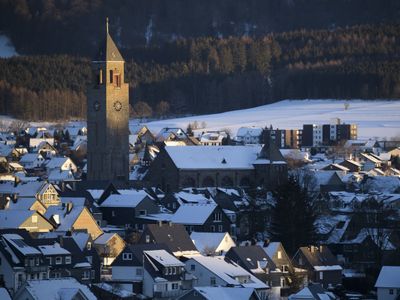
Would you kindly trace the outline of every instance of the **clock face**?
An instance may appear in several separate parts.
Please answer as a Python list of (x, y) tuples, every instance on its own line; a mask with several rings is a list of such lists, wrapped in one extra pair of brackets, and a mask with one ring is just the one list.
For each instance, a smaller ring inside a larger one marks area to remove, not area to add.
[(94, 104), (94, 110), (97, 111), (100, 109), (100, 104), (97, 100)]
[(116, 101), (114, 103), (114, 108), (116, 111), (120, 111), (122, 108), (122, 104), (120, 103), (122, 102)]

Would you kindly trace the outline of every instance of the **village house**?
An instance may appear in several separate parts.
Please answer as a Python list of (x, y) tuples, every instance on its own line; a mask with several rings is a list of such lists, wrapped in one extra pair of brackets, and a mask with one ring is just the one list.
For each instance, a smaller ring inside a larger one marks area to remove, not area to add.
[(126, 244), (124, 240), (116, 233), (104, 233), (98, 237), (94, 242), (94, 246), (97, 252), (102, 259), (103, 266), (110, 266), (116, 258), (124, 249)]
[(377, 289), (377, 300), (392, 300), (399, 299), (400, 293), (400, 266), (383, 266), (380, 271), (379, 275), (375, 284), (375, 286)]
[(263, 129), (260, 127), (242, 127), (238, 129), (235, 140), (239, 143), (246, 145), (247, 144), (260, 144), (261, 142), (261, 136)]
[(159, 206), (149, 196), (145, 191), (141, 190), (139, 191), (133, 190), (128, 193), (120, 194), (110, 194), (100, 205), (100, 210), (102, 211), (104, 220), (106, 220), (108, 224), (123, 226), (127, 228), (131, 228), (142, 229), (143, 220), (139, 218), (149, 215), (147, 214), (154, 214), (159, 212)]
[(127, 244), (126, 246), (113, 262), (111, 266), (112, 270), (112, 281), (117, 284), (125, 290), (136, 293), (142, 293), (144, 268), (143, 270), (144, 251), (151, 250), (165, 250), (165, 244)]
[(254, 288), (260, 299), (264, 300), (268, 298), (268, 292), (269, 286), (261, 281), (253, 275), (235, 263), (229, 263), (222, 257), (200, 256), (193, 256), (185, 262), (186, 270), (196, 277), (197, 279), (194, 284), (197, 287), (208, 286), (237, 287), (245, 287)]
[(155, 299), (172, 298), (176, 298), (192, 288), (192, 277), (187, 275), (185, 268), (185, 264), (176, 258), (176, 257), (164, 250), (147, 250), (142, 253), (144, 258), (143, 263), (144, 272), (143, 277), (143, 295)]
[(297, 267), (308, 270), (308, 279), (314, 282), (318, 282), (322, 284), (324, 288), (333, 287), (342, 283), (342, 268), (335, 257), (331, 252), (327, 246), (311, 246), (309, 247), (300, 247), (293, 257), (293, 264)]
[(200, 144), (204, 146), (220, 146), (223, 144), (224, 138), (225, 140), (228, 136), (226, 132), (222, 131), (207, 131), (202, 133), (200, 137)]

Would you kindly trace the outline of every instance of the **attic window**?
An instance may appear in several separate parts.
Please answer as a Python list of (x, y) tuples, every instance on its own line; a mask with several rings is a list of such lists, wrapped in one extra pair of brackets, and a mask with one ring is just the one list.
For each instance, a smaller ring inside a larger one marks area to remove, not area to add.
[(225, 158), (223, 158), (221, 162), (222, 164), (226, 164), (227, 162)]
[(123, 253), (123, 260), (132, 260), (132, 253)]

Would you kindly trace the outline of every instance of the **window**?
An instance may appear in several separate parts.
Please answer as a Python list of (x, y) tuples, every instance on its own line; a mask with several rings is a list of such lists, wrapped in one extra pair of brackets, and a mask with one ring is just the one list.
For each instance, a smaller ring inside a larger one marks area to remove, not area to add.
[(48, 261), (48, 265), (52, 265), (52, 257), (48, 257), (46, 258)]
[(92, 245), (91, 242), (88, 242), (87, 245), (87, 250), (91, 250)]
[(277, 254), (278, 259), (282, 259), (282, 252), (280, 251), (278, 251)]
[(223, 230), (223, 226), (222, 225), (218, 225), (218, 232), (222, 232)]
[(114, 73), (113, 75), (113, 70), (110, 70), (109, 73), (109, 77), (110, 83), (113, 83), (113, 79), (114, 75), (113, 77)]
[(55, 258), (55, 264), (62, 264), (62, 257), (59, 257), (59, 256)]
[(214, 213), (214, 221), (221, 221), (222, 219), (222, 213), (220, 212), (216, 212), (218, 213)]
[(123, 253), (123, 260), (132, 260), (132, 253)]
[(70, 256), (66, 256), (65, 259), (65, 264), (71, 264), (71, 257)]
[(91, 278), (94, 279), (95, 279), (95, 270), (91, 270)]
[(303, 260), (301, 256), (299, 258), (299, 265), (303, 265)]
[(176, 267), (171, 268), (173, 269), (173, 275), (176, 275)]
[(53, 273), (53, 278), (61, 278), (61, 273), (57, 272), (55, 273)]
[(111, 213), (112, 217), (115, 217), (116, 215), (115, 211), (113, 209)]
[(392, 295), (394, 294), (394, 290), (393, 289), (389, 289), (389, 294)]
[(32, 223), (37, 223), (38, 222), (38, 218), (37, 215), (33, 215), (32, 218)]
[(177, 290), (179, 288), (178, 283), (172, 283), (171, 288), (172, 286), (172, 290)]
[(82, 274), (82, 280), (86, 280), (90, 279), (90, 272), (91, 274), (90, 270), (85, 270)]
[(146, 210), (140, 210), (139, 213), (139, 215), (144, 216), (142, 215), (146, 215)]
[(190, 270), (193, 271), (195, 271), (195, 265), (193, 264), (190, 265)]
[(210, 277), (210, 284), (211, 286), (215, 286), (216, 284), (216, 278), (214, 277)]
[(46, 272), (42, 272), (41, 275), (41, 279), (47, 279), (47, 273)]
[(323, 272), (319, 272), (319, 280), (323, 280)]
[(150, 236), (148, 235), (146, 235), (145, 239), (146, 237), (146, 243), (150, 243)]

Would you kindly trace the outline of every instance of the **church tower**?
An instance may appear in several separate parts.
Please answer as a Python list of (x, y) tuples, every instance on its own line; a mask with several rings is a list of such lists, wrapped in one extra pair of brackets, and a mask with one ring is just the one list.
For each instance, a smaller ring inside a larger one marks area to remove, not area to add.
[(111, 181), (128, 182), (129, 176), (129, 86), (124, 80), (124, 66), (125, 62), (110, 35), (108, 29), (108, 20), (107, 18), (105, 39), (96, 58), (92, 63), (93, 80), (88, 92), (87, 99), (87, 122), (88, 132), (87, 165), (87, 180), (104, 180)]

